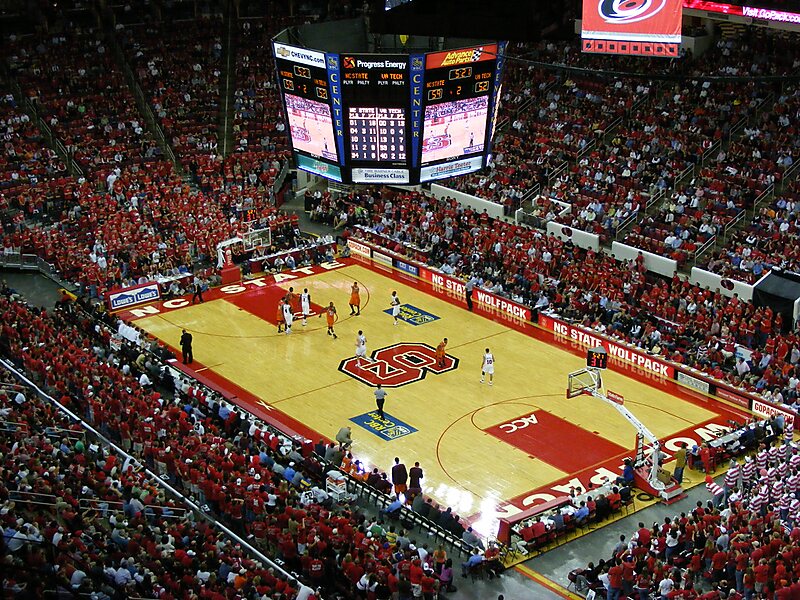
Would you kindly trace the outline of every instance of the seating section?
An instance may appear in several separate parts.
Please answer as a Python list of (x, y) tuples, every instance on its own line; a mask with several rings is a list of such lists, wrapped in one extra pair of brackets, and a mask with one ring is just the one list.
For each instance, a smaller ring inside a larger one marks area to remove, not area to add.
[(19, 83), (42, 117), (85, 173), (94, 180), (103, 181), (114, 169), (159, 160), (160, 151), (139, 115), (135, 103), (111, 50), (98, 30), (77, 28), (63, 34), (28, 37), (6, 42), (8, 60)]
[[(655, 595), (709, 599), (761, 597), (790, 598), (800, 590), (800, 580), (796, 575), (797, 544), (800, 539), (800, 502), (796, 497), (800, 484), (800, 455), (792, 443), (793, 426), (781, 419), (773, 418), (764, 422), (753, 422), (743, 430), (747, 435), (746, 450), (750, 453), (743, 461), (731, 460), (724, 477), (715, 482), (711, 475), (706, 476), (705, 500), (697, 501), (695, 509), (647, 525), (641, 522), (630, 532), (620, 536), (620, 541), (604, 557), (570, 573), (568, 585), (584, 595), (591, 591), (610, 597), (651, 597)], [(705, 444), (699, 454), (704, 460), (697, 460), (690, 454), (690, 467), (712, 472), (714, 460), (708, 460)]]
[(117, 31), (127, 58), (148, 101), (168, 140), (182, 164), (189, 169), (196, 156), (217, 155), (218, 141), (220, 92), (219, 79), (222, 66), (222, 20), (218, 17), (212, 16), (206, 19), (195, 19), (165, 24), (134, 25)]
[[(707, 269), (733, 279), (756, 281), (771, 265), (800, 269), (797, 238), (799, 190), (793, 172), (800, 93), (797, 87), (706, 81), (703, 76), (786, 75), (796, 72), (796, 41), (761, 31), (740, 40), (723, 40), (703, 58), (652, 62), (653, 73), (687, 76), (677, 84), (623, 75), (643, 68), (640, 59), (582, 55), (574, 43), (514, 47), (534, 63), (509, 63), (493, 161), (485, 172), (454, 180), (457, 188), (504, 205), (506, 216), (521, 207), (533, 212), (536, 228), (499, 220), (445, 198), (375, 188), (340, 198), (320, 192), (314, 218), (357, 236), (541, 311), (546, 310), (795, 409), (800, 381), (800, 338), (772, 309), (646, 272), (643, 255), (629, 262), (576, 246), (541, 231), (547, 220), (597, 234), (604, 243), (616, 238), (689, 266), (703, 243), (717, 243), (705, 262)], [(187, 178), (179, 177), (150, 135), (109, 44), (96, 29), (77, 26), (3, 41), (4, 56), (23, 92), (86, 176), (73, 178), (5, 86), (1, 88), (3, 253), (36, 253), (93, 300), (118, 287), (178, 277), (204, 284), (220, 282), (213, 267), (218, 243), (242, 233), (254, 222), (282, 234), (268, 254), (296, 246), (297, 219), (277, 211), (273, 184), (290, 154), (268, 41), (275, 31), (295, 22), (278, 14), (236, 21), (232, 152), (222, 159), (219, 146), (224, 23), (219, 16), (189, 18), (187, 6), (160, 7), (172, 16), (163, 23), (147, 2), (124, 7), (115, 35)], [(1, 353), (17, 362), (42, 388), (226, 524), (327, 596), (376, 586), (385, 597), (409, 580), (427, 590), (452, 586), (452, 570), (439, 552), (420, 553), (406, 526), (412, 523), (467, 552), (476, 545), (457, 517), (420, 497), (394, 515), (390, 482), (378, 471), (368, 475), (353, 458), (299, 447), (262, 424), (251, 423), (217, 394), (161, 369), (166, 352), (140, 333), (142, 346), (120, 342), (110, 318), (99, 329), (81, 304), (61, 302), (55, 311), (32, 309), (3, 288)], [(263, 596), (295, 593), (294, 587), (252, 561), (201, 517), (185, 510), (139, 466), (90, 439), (86, 432), (0, 371), (0, 445), (7, 474), (0, 486), (8, 563), (18, 568), (3, 583), (12, 594), (42, 595), (38, 569), (55, 555), (58, 584), (66, 590), (123, 597), (229, 596), (232, 589)], [(716, 541), (721, 518), (713, 507), (636, 534), (657, 541), (652, 560), (646, 543), (627, 545), (608, 562), (583, 574), (587, 586), (626, 569), (626, 556), (645, 562), (653, 584), (666, 578), (681, 553), (668, 541), (673, 530), (687, 551), (699, 532)], [(777, 557), (780, 544), (768, 542), (752, 499), (746, 499), (727, 516), (727, 529), (750, 531), (751, 538), (723, 558), (757, 568), (755, 537)], [(527, 552), (560, 540), (559, 520), (539, 516), (515, 532)], [(385, 508), (379, 523), (349, 504), (355, 485)], [(326, 489), (327, 471), (335, 466), (351, 478), (340, 498)], [(736, 343), (753, 350), (746, 362), (735, 360)], [(583, 520), (563, 519), (565, 531), (599, 516), (590, 512)], [(542, 67), (543, 61), (571, 68), (561, 75)], [(777, 456), (774, 486), (786, 475)], [(605, 69), (623, 74), (599, 78), (591, 72)], [(465, 576), (482, 573), (464, 564)], [(691, 574), (697, 559), (686, 555)], [(498, 554), (485, 550), (490, 565)], [(781, 506), (783, 494), (768, 499)], [(711, 583), (722, 581), (711, 568)]]
[(41, 184), (49, 184), (66, 175), (66, 167), (54, 151), (45, 145), (43, 136), (28, 114), (20, 107), (9, 89), (0, 88), (0, 132), (2, 132), (3, 152), (0, 156), (0, 210), (7, 208), (13, 202), (14, 208), (23, 209), (29, 217), (36, 211), (40, 211), (44, 208), (35, 202), (31, 202), (28, 195), (31, 189)]
[[(780, 390), (783, 401), (793, 407), (797, 396), (796, 377), (800, 348), (795, 332), (783, 333), (783, 318), (768, 307), (761, 307), (693, 285), (675, 275), (671, 281), (647, 273), (642, 257), (635, 261), (617, 261), (611, 255), (584, 250), (534, 229), (494, 220), (459, 206), (453, 198), (427, 199), (423, 204), (415, 194), (392, 195), (386, 192), (369, 205), (368, 195), (350, 197), (348, 234), (352, 233), (391, 250), (430, 264), (453, 276), (474, 277), (482, 287), (538, 309), (554, 311), (562, 316), (675, 361), (695, 367), (715, 377), (751, 391)], [(740, 374), (735, 367), (733, 352), (735, 343), (755, 350), (748, 363), (748, 372)]]
[[(44, 597), (55, 588), (62, 594), (98, 597), (173, 597), (184, 594), (225, 594), (230, 587), (256, 586), (261, 594), (289, 593), (292, 587), (255, 561), (198, 515), (183, 507), (138, 465), (92, 439), (84, 428), (38, 398), (34, 390), (18, 385), (4, 369), (0, 373), (0, 441), (5, 474), (0, 490), (4, 536), (4, 594), (15, 597)], [(121, 387), (115, 394), (109, 382), (96, 388), (83, 381), (100, 363), (76, 371), (69, 361), (56, 360), (53, 364), (60, 374), (49, 381), (55, 391), (62, 386), (78, 389), (79, 398), (68, 401), (71, 407), (93, 417), (118, 439), (120, 422), (131, 425), (117, 416), (108, 424), (103, 416), (114, 404), (121, 413), (121, 406), (134, 399)], [(38, 340), (57, 335), (54, 327), (67, 325), (59, 316), (39, 318), (25, 307), (1, 301), (0, 312), (21, 325), (36, 322), (42, 329)], [(107, 365), (102, 379), (113, 377), (117, 382), (138, 388), (138, 384)], [(143, 402), (152, 399), (139, 389), (132, 393), (146, 415), (159, 415)], [(80, 337), (58, 336), (64, 344), (75, 344)], [(152, 416), (137, 421), (145, 426), (153, 420)], [(55, 565), (58, 570), (48, 570), (46, 565)], [(40, 360), (26, 355), (28, 361)], [(44, 372), (34, 368), (40, 377)]]
[[(173, 374), (161, 361), (172, 355), (134, 327), (119, 346), (109, 316), (97, 327), (82, 305), (65, 300), (49, 313), (3, 297), (0, 302), (6, 345), (0, 352), (13, 358), (28, 374), (66, 408), (83, 417), (138, 460), (270, 556), (323, 593), (353, 594), (363, 576), (389, 589), (396, 589), (400, 578), (416, 582), (416, 568), (442, 574), (447, 553), (420, 540), (418, 552), (413, 535), (387, 511), (386, 520), (370, 518), (349, 504), (355, 497), (349, 492), (333, 497), (325, 490), (326, 470), (343, 463), (342, 471), (360, 478), (358, 464), (332, 446), (331, 465), (309, 447), (295, 447), (290, 439), (249, 421), (216, 393)], [(24, 475), (0, 487), (0, 495), (9, 511), (3, 518), (12, 528), (16, 522), (23, 535), (46, 545), (59, 530), (57, 546), (65, 553), (88, 532), (99, 538), (88, 562), (64, 570), (64, 577), (82, 591), (93, 586), (120, 586), (129, 594), (156, 598), (160, 589), (174, 594), (182, 584), (222, 590), (226, 586), (255, 586), (260, 594), (289, 593), (289, 585), (247, 558), (243, 549), (227, 540), (202, 520), (178, 505), (134, 463), (97, 448), (78, 425), (66, 422), (52, 406), (43, 404), (27, 389), (19, 401), (15, 389), (0, 383), (0, 407), (4, 425), (0, 438), (9, 468)], [(428, 502), (425, 518), (412, 521), (439, 530), (449, 517), (448, 531), (456, 531), (459, 517)], [(352, 547), (350, 557), (340, 564), (327, 548)], [(387, 505), (389, 490), (364, 476), (365, 485), (379, 492)], [(25, 511), (27, 503), (46, 498), (45, 506)], [(35, 585), (35, 581), (21, 577), (6, 585)], [(496, 548), (487, 552), (487, 560), (497, 559)], [(433, 587), (446, 578), (429, 576)], [(41, 535), (32, 536), (26, 518)], [(7, 451), (18, 442), (16, 452)]]

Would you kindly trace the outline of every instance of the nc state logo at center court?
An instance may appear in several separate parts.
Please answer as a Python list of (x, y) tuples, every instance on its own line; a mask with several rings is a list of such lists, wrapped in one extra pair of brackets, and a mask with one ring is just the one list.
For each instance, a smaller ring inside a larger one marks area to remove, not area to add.
[(403, 386), (424, 379), (428, 373), (441, 374), (456, 369), (459, 363), (459, 359), (446, 354), (442, 365), (436, 363), (436, 350), (427, 344), (419, 343), (401, 343), (379, 349), (371, 353), (372, 362), (354, 357), (348, 358), (340, 362), (338, 370), (370, 386), (375, 387), (380, 383), (384, 388), (393, 388)]

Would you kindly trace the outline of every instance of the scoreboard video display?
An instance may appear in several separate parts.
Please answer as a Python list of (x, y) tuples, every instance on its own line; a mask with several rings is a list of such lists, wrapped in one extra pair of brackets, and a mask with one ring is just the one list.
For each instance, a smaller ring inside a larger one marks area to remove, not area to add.
[(400, 54), (328, 53), (275, 42), (274, 48), (277, 70), (296, 167), (343, 183), (413, 184), (468, 173), (485, 167), (497, 112), (505, 46), (504, 42), (424, 54)]
[(283, 97), (290, 137), (298, 167), (325, 177), (341, 182), (340, 154), (334, 129), (334, 118), (325, 53), (276, 43), (274, 49), (278, 79)]
[(353, 183), (392, 182), (401, 184), (410, 182), (410, 174), (406, 164), (408, 156), (407, 114), (408, 110), (408, 55), (396, 55), (342, 54), (341, 59), (341, 93), (343, 105), (347, 107), (345, 115), (346, 150), (349, 157)]

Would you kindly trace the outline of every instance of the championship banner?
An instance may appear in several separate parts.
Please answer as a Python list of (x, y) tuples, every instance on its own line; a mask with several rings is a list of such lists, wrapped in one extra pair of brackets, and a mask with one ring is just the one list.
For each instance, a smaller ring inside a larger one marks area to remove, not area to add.
[(682, 8), (683, 0), (584, 0), (582, 14), (582, 50), (586, 52), (664, 57), (672, 58), (678, 56), (681, 42)]

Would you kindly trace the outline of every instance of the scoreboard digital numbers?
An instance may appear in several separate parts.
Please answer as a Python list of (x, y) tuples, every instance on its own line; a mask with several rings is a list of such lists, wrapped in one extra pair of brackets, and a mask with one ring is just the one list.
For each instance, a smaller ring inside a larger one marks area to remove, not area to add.
[(407, 107), (408, 89), (408, 55), (342, 54), (340, 58), (341, 88), (342, 101), (345, 107), (346, 133), (347, 140), (344, 146), (348, 149), (353, 183), (408, 183), (410, 179), (406, 165), (408, 154)]
[(276, 43), (273, 46), (279, 83), (282, 91), (289, 130), (288, 132), (298, 167), (330, 179), (342, 182), (342, 176), (333, 124), (333, 114), (325, 54), (317, 51)]
[(274, 42), (275, 56), (291, 140), (298, 168), (345, 183), (414, 184), (473, 172), (485, 166), (496, 118), (505, 43), (501, 42), (425, 54), (391, 54), (327, 53)]

